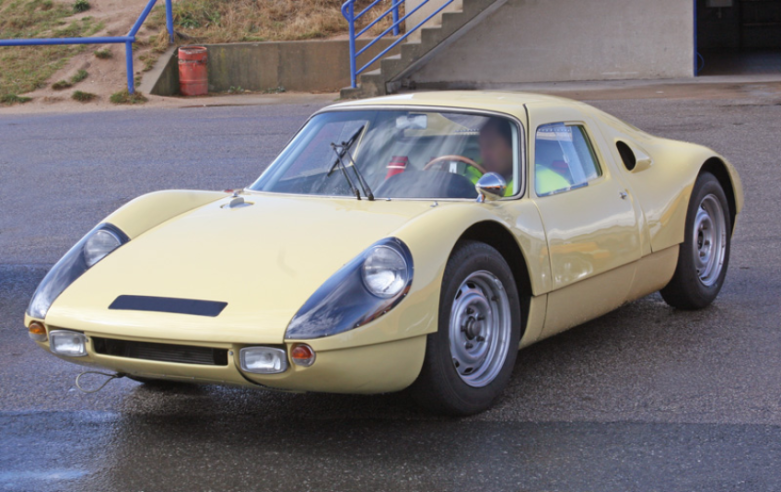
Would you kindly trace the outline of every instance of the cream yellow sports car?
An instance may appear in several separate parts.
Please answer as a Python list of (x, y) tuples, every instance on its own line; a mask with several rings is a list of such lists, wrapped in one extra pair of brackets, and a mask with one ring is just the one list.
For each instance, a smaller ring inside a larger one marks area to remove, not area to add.
[(402, 95), (335, 104), (315, 113), (253, 185), (232, 192), (160, 191), (130, 201), (91, 230), (50, 270), (33, 295), (24, 322), (40, 347), (67, 361), (106, 369), (142, 381), (164, 379), (302, 392), (375, 393), (408, 390), (419, 403), (439, 413), (466, 415), (486, 410), (508, 384), (518, 350), (658, 290), (668, 304), (681, 309), (702, 309), (717, 297), (727, 273), (732, 232), (743, 204), (742, 186), (733, 165), (712, 150), (698, 145), (654, 137), (589, 105), (556, 97), (519, 93), (479, 92), (442, 92)]

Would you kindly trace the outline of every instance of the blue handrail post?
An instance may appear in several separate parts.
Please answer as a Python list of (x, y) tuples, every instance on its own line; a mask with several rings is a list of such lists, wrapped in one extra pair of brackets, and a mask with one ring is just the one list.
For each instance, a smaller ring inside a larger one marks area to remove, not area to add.
[(394, 2), (394, 0), (390, 0), (395, 3), (394, 4), (393, 9), (393, 20), (394, 26), (393, 33), (394, 37), (399, 35), (399, 28), (398, 24), (399, 16), (399, 4)]
[(127, 41), (125, 44), (126, 64), (127, 78), (128, 94), (134, 94), (134, 83), (133, 60), (133, 54), (132, 41)]
[(170, 45), (175, 43), (175, 34), (173, 22), (172, 4), (172, 0), (165, 0), (166, 6), (166, 25), (169, 36)]
[(357, 88), (356, 64), (355, 45), (354, 5), (355, 3), (351, 2), (349, 4), (347, 18), (348, 16), (349, 36), (350, 63), (351, 81), (352, 88)]

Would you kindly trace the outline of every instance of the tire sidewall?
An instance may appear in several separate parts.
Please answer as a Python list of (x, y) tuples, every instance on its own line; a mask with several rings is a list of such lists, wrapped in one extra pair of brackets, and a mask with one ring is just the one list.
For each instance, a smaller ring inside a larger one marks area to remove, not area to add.
[[(731, 222), (729, 208), (726, 196), (718, 180), (711, 173), (703, 173), (697, 180), (689, 204), (686, 221), (685, 236), (680, 253), (681, 257), (678, 266), (683, 272), (676, 272), (676, 277), (680, 273), (680, 280), (689, 292), (694, 302), (700, 307), (704, 307), (709, 304), (715, 299), (722, 287), (727, 273), (730, 255), (731, 243)], [(697, 213), (703, 199), (708, 195), (712, 195), (716, 197), (722, 209), (725, 220), (726, 234), (726, 240), (724, 260), (717, 280), (710, 286), (704, 285), (699, 279), (693, 257), (694, 243), (694, 236), (693, 231)]]
[[(499, 396), (509, 380), (517, 355), (520, 336), (520, 302), (512, 271), (497, 250), (486, 244), (474, 242), (455, 252), (449, 261), (444, 275), (440, 299), (438, 331), (429, 336), (431, 361), (440, 375), (443, 396), (454, 405), (464, 409), (464, 414), (474, 413), (485, 409)], [(497, 377), (488, 385), (481, 387), (472, 387), (462, 380), (454, 366), (450, 350), (449, 327), (452, 307), (456, 294), (462, 283), (470, 274), (481, 270), (489, 271), (501, 281), (508, 297), (511, 316), (512, 330), (507, 354), (503, 365)]]

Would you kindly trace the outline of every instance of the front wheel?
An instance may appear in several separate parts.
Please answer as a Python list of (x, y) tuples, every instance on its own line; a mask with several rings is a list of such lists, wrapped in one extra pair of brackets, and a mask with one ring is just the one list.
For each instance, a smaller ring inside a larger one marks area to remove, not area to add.
[(484, 243), (468, 241), (459, 245), (451, 256), (446, 267), (440, 295), (439, 322), (438, 331), (428, 336), (424, 365), (418, 378), (409, 390), (419, 404), (438, 413), (454, 415), (469, 415), (488, 409), (507, 384), (517, 356), (520, 334), (520, 302), (513, 275), (507, 263), (497, 250)]
[(689, 310), (700, 309), (710, 305), (717, 296), (723, 284), (728, 267), (731, 241), (731, 221), (727, 199), (719, 181), (711, 173), (703, 173), (696, 181), (688, 208), (684, 241), (680, 246), (678, 263), (673, 278), (661, 292), (663, 299), (670, 305), (677, 308)]

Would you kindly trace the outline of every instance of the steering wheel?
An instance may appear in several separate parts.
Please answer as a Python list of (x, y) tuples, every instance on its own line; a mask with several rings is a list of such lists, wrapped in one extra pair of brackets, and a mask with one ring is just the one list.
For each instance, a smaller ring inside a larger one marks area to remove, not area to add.
[(433, 166), (442, 162), (451, 161), (459, 161), (464, 163), (478, 170), (482, 174), (486, 174), (487, 172), (484, 168), (473, 160), (467, 157), (458, 155), (445, 155), (433, 159), (426, 164), (423, 168), (424, 171), (430, 170)]

